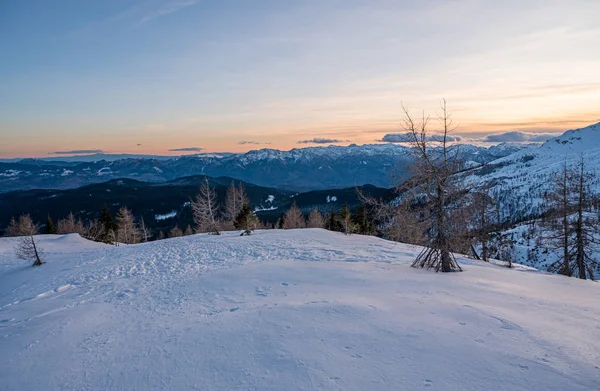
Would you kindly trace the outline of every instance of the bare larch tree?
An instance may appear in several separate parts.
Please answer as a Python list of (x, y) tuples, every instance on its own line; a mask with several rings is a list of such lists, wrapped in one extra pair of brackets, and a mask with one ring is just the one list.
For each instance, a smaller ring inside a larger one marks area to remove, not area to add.
[(597, 239), (599, 234), (598, 219), (592, 212), (592, 204), (593, 196), (589, 185), (594, 179), (594, 174), (586, 171), (586, 163), (582, 156), (574, 167), (570, 169), (564, 164), (562, 170), (556, 177), (555, 188), (548, 196), (550, 207), (554, 207), (554, 211), (550, 213), (550, 225), (554, 227), (551, 238), (561, 247), (561, 258), (549, 267), (550, 271), (583, 279), (595, 279), (595, 274), (600, 268), (600, 263), (592, 256), (599, 244)]
[(141, 238), (141, 234), (138, 227), (132, 212), (125, 207), (121, 207), (115, 219), (117, 226), (117, 231), (116, 233), (118, 242), (128, 244), (132, 244), (139, 243)]
[(58, 234), (62, 234), (77, 233), (81, 235), (85, 235), (85, 230), (84, 225), (81, 219), (76, 219), (73, 213), (70, 211), (66, 219), (60, 219), (57, 223), (57, 230)]
[(296, 205), (295, 200), (292, 205), (285, 215), (285, 218), (283, 224), (283, 229), (288, 229), (305, 228), (305, 219), (300, 209)]
[(316, 207), (315, 209), (313, 209), (309, 215), (307, 223), (307, 228), (323, 228), (324, 226), (324, 220), (322, 215)]
[(32, 266), (39, 266), (44, 263), (41, 258), (40, 251), (37, 246), (35, 240), (34, 235), (38, 234), (38, 228), (29, 215), (21, 215), (18, 221), (18, 230), (19, 238), (15, 247), (15, 253), (18, 258), (26, 260), (33, 261)]
[(495, 206), (496, 204), (492, 196), (485, 189), (472, 194), (471, 211), (473, 224), (472, 236), (475, 242), (481, 246), (480, 257), (471, 244), (471, 251), (475, 257), (484, 261), (488, 262), (489, 253), (490, 231), (496, 216)]
[(248, 202), (247, 196), (242, 182), (240, 182), (236, 188), (234, 181), (232, 181), (228, 189), (226, 194), (224, 215), (223, 216), (224, 220), (231, 223), (236, 219), (241, 210), (243, 205)]
[(453, 175), (459, 172), (461, 165), (458, 148), (450, 150), (449, 133), (456, 128), (448, 111), (445, 99), (441, 105), (441, 112), (437, 117), (442, 128), (439, 146), (431, 149), (432, 139), (428, 129), (429, 118), (424, 115), (420, 121), (414, 120), (407, 108), (403, 106), (404, 120), (402, 126), (404, 131), (410, 135), (415, 153), (415, 162), (413, 166), (413, 177), (406, 183), (410, 186), (415, 197), (412, 204), (421, 206), (421, 218), (424, 224), (427, 237), (426, 245), (413, 263), (413, 267), (432, 269), (443, 272), (462, 271), (453, 254), (453, 240), (458, 238), (456, 222), (452, 220), (452, 215), (461, 209), (458, 195), (463, 192), (455, 181), (450, 180)]
[(201, 233), (211, 233), (216, 235), (220, 235), (219, 228), (219, 223), (217, 218), (218, 206), (216, 193), (209, 183), (208, 177), (205, 177), (203, 183), (201, 184), (199, 192), (196, 197), (191, 203), (194, 222), (196, 226), (196, 232)]
[(566, 161), (564, 161), (561, 170), (553, 175), (552, 188), (545, 196), (546, 200), (546, 204), (549, 210), (543, 220), (543, 226), (550, 234), (549, 238), (551, 245), (561, 249), (560, 256), (556, 262), (549, 266), (548, 270), (560, 274), (567, 276), (572, 276), (571, 262), (570, 239), (572, 230), (569, 217), (573, 210), (570, 198), (570, 173)]

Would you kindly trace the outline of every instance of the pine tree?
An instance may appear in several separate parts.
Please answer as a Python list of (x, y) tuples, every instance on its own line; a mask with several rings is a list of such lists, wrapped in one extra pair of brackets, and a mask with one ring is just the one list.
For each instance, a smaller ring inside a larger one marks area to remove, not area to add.
[(283, 212), (281, 212), (280, 216), (277, 222), (277, 228), (280, 229), (284, 229), (285, 223), (285, 213)]
[(255, 229), (258, 223), (258, 219), (253, 212), (246, 201), (242, 206), (240, 211), (236, 217), (234, 223), (234, 227), (237, 229), (243, 229), (244, 231), (242, 234), (250, 235), (251, 231)]
[(355, 213), (353, 217), (352, 216), (352, 221), (358, 233), (365, 235), (374, 235), (376, 231), (376, 225), (369, 217), (368, 211), (366, 205), (363, 203), (357, 208)]
[(339, 221), (340, 221), (336, 212), (336, 211), (332, 210), (329, 214), (327, 219), (326, 226), (328, 230), (333, 231), (341, 231), (341, 227)]
[(188, 236), (193, 234), (193, 231), (190, 225), (188, 224), (183, 234), (184, 236)]
[(57, 234), (57, 230), (50, 216), (51, 215), (47, 215), (46, 223), (44, 229), (44, 233), (47, 234)]
[(117, 228), (115, 223), (113, 220), (107, 205), (104, 205), (101, 211), (99, 221), (103, 228), (103, 232), (101, 236), (101, 241), (107, 243), (111, 243), (115, 240), (116, 236), (115, 232), (116, 232)]
[(342, 209), (339, 213), (338, 216), (340, 224), (341, 223), (343, 231), (346, 235), (349, 235), (354, 232), (354, 226), (352, 222), (352, 216), (347, 204), (348, 203), (345, 203)]

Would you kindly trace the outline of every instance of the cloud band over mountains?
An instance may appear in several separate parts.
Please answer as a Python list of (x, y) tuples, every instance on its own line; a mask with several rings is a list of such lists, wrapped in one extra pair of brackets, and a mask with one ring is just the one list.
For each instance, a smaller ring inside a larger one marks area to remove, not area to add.
[(349, 140), (344, 140), (327, 138), (315, 137), (316, 138), (305, 140), (301, 140), (297, 141), (297, 144), (331, 144), (338, 143), (349, 142)]
[(78, 150), (58, 151), (48, 153), (51, 155), (66, 155), (85, 154), (89, 154), (104, 153), (104, 151), (99, 149), (89, 149), (85, 150)]
[(183, 148), (175, 148), (167, 150), (170, 152), (200, 152), (204, 150), (204, 148), (198, 147), (185, 147)]

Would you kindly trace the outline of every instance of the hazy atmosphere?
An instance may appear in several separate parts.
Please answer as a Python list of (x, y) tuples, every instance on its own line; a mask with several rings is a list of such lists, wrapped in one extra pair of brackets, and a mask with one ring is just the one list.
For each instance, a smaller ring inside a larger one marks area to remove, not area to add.
[(1, 1), (0, 6), (0, 85), (0, 158), (49, 156), (96, 152), (174, 155), (188, 153), (224, 151), (238, 152), (265, 147), (283, 149), (326, 144), (396, 142), (402, 102), (412, 109), (435, 112), (441, 98), (446, 98), (460, 126), (455, 133), (472, 142), (539, 142), (567, 130), (600, 121), (600, 49), (600, 2), (593, 0), (457, 1), (361, 1), (355, 0), (251, 1), (233, 0), (119, 1)]

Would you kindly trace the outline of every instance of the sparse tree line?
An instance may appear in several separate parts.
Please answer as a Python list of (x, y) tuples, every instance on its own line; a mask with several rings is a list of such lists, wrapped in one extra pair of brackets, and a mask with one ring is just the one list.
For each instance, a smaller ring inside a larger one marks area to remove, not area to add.
[[(479, 188), (464, 181), (459, 147), (449, 148), (448, 135), (454, 128), (452, 119), (446, 108), (446, 102), (442, 101), (441, 110), (437, 117), (441, 132), (440, 141), (431, 142), (428, 129), (430, 118), (424, 115), (417, 119), (403, 106), (404, 119), (401, 125), (403, 131), (412, 136), (412, 144), (415, 155), (411, 178), (397, 185), (398, 196), (392, 203), (359, 193), (370, 217), (374, 219), (378, 234), (390, 240), (424, 246), (411, 266), (445, 272), (462, 270), (454, 258), (454, 253), (467, 254), (487, 262), (492, 258), (500, 260), (509, 268), (516, 261), (517, 241), (514, 233), (502, 233), (511, 226), (506, 222), (507, 211), (499, 205), (506, 205), (504, 195), (495, 193), (488, 188)], [(557, 250), (562, 250), (562, 257), (549, 267), (549, 271), (583, 279), (595, 279), (600, 268), (600, 264), (595, 257), (600, 251), (600, 198), (590, 190), (597, 181), (594, 173), (587, 171), (585, 162), (582, 157), (574, 167), (564, 166), (562, 172), (556, 175), (550, 190), (543, 195), (541, 228), (522, 233), (539, 245), (545, 243)], [(511, 216), (515, 220), (524, 216)]]
[[(417, 119), (403, 106), (404, 120), (401, 128), (411, 136), (415, 156), (411, 178), (396, 185), (397, 198), (391, 202), (374, 198), (356, 189), (362, 204), (352, 212), (346, 203), (341, 210), (324, 214), (315, 208), (306, 217), (295, 203), (272, 224), (263, 224), (249, 206), (248, 198), (241, 182), (236, 186), (233, 181), (228, 189), (224, 205), (219, 205), (216, 194), (206, 176), (196, 197), (190, 203), (193, 215), (194, 227), (189, 225), (184, 229), (176, 226), (167, 233), (160, 231), (157, 236), (147, 228), (143, 219), (137, 220), (126, 207), (122, 207), (113, 220), (107, 207), (102, 210), (98, 219), (82, 222), (71, 213), (55, 225), (49, 216), (44, 227), (44, 233), (51, 234), (77, 233), (91, 240), (116, 244), (121, 243), (132, 244), (150, 240), (204, 233), (219, 235), (222, 231), (241, 230), (241, 235), (250, 235), (254, 229), (282, 229), (321, 228), (351, 234), (377, 235), (390, 240), (422, 246), (422, 250), (411, 266), (445, 272), (462, 271), (453, 254), (465, 254), (487, 262), (492, 258), (501, 260), (509, 268), (516, 260), (516, 235), (503, 233), (507, 226), (503, 195), (486, 188), (477, 188), (463, 181), (464, 166), (459, 145), (451, 145), (449, 134), (456, 128), (446, 106), (446, 101), (442, 101), (441, 112), (437, 117), (442, 136), (432, 138), (429, 130), (430, 118), (424, 115)], [(544, 207), (540, 229), (532, 228), (523, 236), (539, 245), (545, 243), (562, 253), (560, 259), (550, 265), (549, 271), (584, 279), (595, 279), (600, 266), (595, 256), (599, 251), (600, 233), (600, 198), (591, 192), (592, 184), (597, 183), (595, 174), (587, 170), (582, 157), (574, 167), (565, 166), (555, 176), (550, 190), (544, 193)], [(40, 231), (27, 214), (11, 221), (6, 234), (28, 238), (21, 240), (19, 256), (33, 260), (38, 265), (42, 263), (33, 236)], [(529, 252), (527, 256), (536, 257), (537, 253)]]

